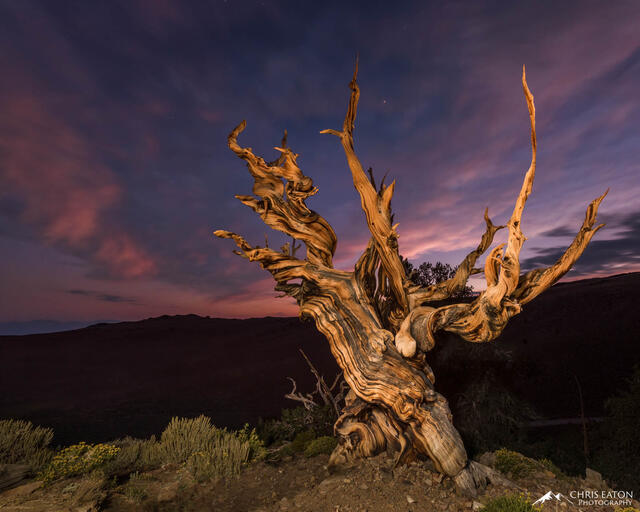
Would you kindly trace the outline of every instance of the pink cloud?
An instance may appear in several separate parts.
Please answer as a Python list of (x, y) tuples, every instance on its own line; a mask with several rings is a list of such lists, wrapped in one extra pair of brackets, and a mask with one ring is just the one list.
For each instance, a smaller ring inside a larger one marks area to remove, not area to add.
[[(154, 273), (156, 265), (119, 226), (107, 226), (106, 214), (118, 206), (124, 192), (114, 173), (102, 163), (93, 146), (75, 129), (45, 103), (46, 96), (25, 95), (15, 92), (4, 95), (0, 103), (0, 109), (4, 114), (0, 119), (0, 147), (2, 151), (0, 162), (0, 174), (5, 190), (22, 201), (21, 220), (36, 228), (45, 241), (84, 254), (91, 260), (106, 267), (111, 272), (121, 276), (134, 277)], [(94, 254), (93, 247), (99, 247)]]
[(96, 259), (104, 264), (123, 277), (132, 278), (151, 275), (156, 271), (156, 263), (125, 234), (119, 234), (112, 238), (107, 238), (100, 241), (99, 248), (96, 253)]
[(64, 242), (75, 246), (88, 240), (96, 234), (102, 213), (117, 202), (123, 192), (110, 171), (91, 157), (91, 149), (75, 132), (48, 111), (43, 104), (31, 96), (15, 96), (4, 99), (0, 107), (5, 114), (0, 121), (0, 145), (3, 149), (2, 167), (0, 171), (7, 188), (24, 200), (23, 220), (39, 225), (45, 238), (51, 242)]

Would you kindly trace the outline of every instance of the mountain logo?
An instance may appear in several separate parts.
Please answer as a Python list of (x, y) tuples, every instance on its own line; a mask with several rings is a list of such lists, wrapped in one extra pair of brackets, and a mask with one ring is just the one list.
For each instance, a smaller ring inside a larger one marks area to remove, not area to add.
[(573, 505), (573, 503), (571, 500), (561, 493), (554, 493), (551, 491), (549, 491), (531, 505), (545, 504), (545, 502), (553, 500), (560, 501), (564, 500), (568, 502)]

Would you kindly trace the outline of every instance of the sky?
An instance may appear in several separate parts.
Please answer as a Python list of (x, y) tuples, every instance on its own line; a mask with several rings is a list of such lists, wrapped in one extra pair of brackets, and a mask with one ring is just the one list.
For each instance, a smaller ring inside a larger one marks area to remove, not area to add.
[[(178, 314), (236, 318), (297, 315), (292, 298), (276, 298), (270, 274), (232, 252), (234, 244), (211, 235), (217, 228), (241, 233), (251, 244), (279, 246), (286, 241), (233, 196), (251, 194), (252, 180), (244, 163), (227, 148), (226, 136), (244, 118), (248, 124), (238, 143), (273, 161), (284, 130), (303, 170), (320, 191), (306, 203), (330, 222), (339, 237), (334, 266), (350, 271), (370, 237), (339, 140), (318, 131), (342, 127), (356, 52), (359, 58), (361, 96), (354, 139), (356, 151), (364, 166), (397, 181), (393, 203), (401, 253), (414, 263), (443, 261), (455, 266), (478, 244), (484, 228), (484, 207), (496, 224), (506, 224), (530, 161), (529, 118), (521, 83), (522, 65), (536, 104), (538, 147), (537, 176), (521, 222), (527, 240), (520, 255), (523, 270), (553, 264), (579, 230), (587, 204), (610, 187), (598, 218), (605, 223), (566, 279), (572, 280), (640, 271), (640, 33), (639, 1), (336, 2), (260, 1), (60, 1), (0, 0), (0, 334)], [(482, 290), (483, 278), (475, 275), (470, 284)], [(494, 243), (506, 239), (502, 230)]]

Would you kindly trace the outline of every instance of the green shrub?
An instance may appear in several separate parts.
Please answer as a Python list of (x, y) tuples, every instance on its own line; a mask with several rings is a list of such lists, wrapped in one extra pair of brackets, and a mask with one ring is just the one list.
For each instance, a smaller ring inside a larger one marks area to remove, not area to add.
[(537, 469), (537, 464), (534, 460), (530, 459), (519, 453), (503, 448), (495, 452), (496, 457), (495, 464), (495, 468), (504, 474), (510, 474), (516, 478), (526, 477)]
[(293, 447), (293, 443), (291, 442), (280, 448), (277, 452), (273, 453), (269, 460), (276, 461), (280, 460), (284, 457), (291, 456), (295, 455), (296, 451)]
[(133, 501), (140, 503), (147, 498), (147, 493), (142, 487), (147, 478), (141, 476), (139, 472), (136, 471), (130, 475), (129, 482), (125, 485), (124, 489), (124, 493), (127, 497)]
[(337, 439), (333, 437), (327, 436), (323, 436), (309, 442), (306, 447), (303, 454), (307, 457), (312, 457), (321, 454), (328, 454), (330, 455), (338, 443)]
[(202, 415), (192, 419), (174, 417), (162, 433), (158, 448), (162, 461), (170, 463), (182, 463), (188, 460), (193, 453), (200, 451), (205, 451), (208, 446), (226, 433), (226, 430), (219, 429), (211, 424), (211, 419)]
[(245, 424), (243, 428), (235, 433), (236, 437), (242, 442), (249, 442), (250, 451), (249, 460), (263, 460), (266, 456), (267, 452), (264, 443), (257, 433), (255, 428), (250, 430), (248, 424)]
[(543, 458), (538, 461), (546, 470), (550, 471), (558, 478), (565, 478), (566, 474), (548, 458)]
[(312, 430), (307, 430), (302, 432), (298, 433), (291, 444), (292, 449), (297, 452), (303, 452), (306, 448), (308, 444), (316, 438), (316, 433)]
[(492, 373), (488, 373), (478, 382), (474, 382), (458, 399), (455, 404), (454, 416), (458, 427), (467, 447), (471, 453), (480, 453), (494, 450), (504, 445), (518, 446), (522, 443), (526, 436), (524, 427), (527, 422), (538, 417), (532, 407), (520, 399), (503, 386), (497, 382)]
[(100, 468), (107, 478), (124, 476), (134, 472), (143, 471), (159, 467), (163, 463), (155, 436), (153, 436), (149, 439), (136, 439), (129, 437), (112, 442), (119, 450), (115, 458), (107, 462)]
[(238, 475), (243, 465), (249, 461), (250, 451), (249, 443), (240, 441), (234, 434), (228, 434), (210, 443), (205, 450), (194, 452), (186, 462), (186, 466), (196, 480), (200, 482), (220, 478), (227, 478)]
[(249, 431), (248, 425), (239, 432), (230, 432), (225, 429), (218, 428), (211, 424), (211, 419), (202, 415), (194, 419), (178, 418), (173, 418), (162, 434), (157, 450), (162, 461), (173, 463), (185, 463), (186, 467), (198, 481), (202, 481), (224, 477), (230, 477), (238, 474), (242, 466), (250, 460), (252, 448), (256, 457), (261, 456), (263, 447), (255, 431)]
[(491, 499), (481, 510), (484, 512), (536, 512), (542, 509), (533, 506), (531, 502), (522, 494), (518, 495), (510, 494), (512, 495), (506, 495)]
[(38, 476), (42, 480), (46, 483), (59, 479), (74, 476), (86, 474), (103, 465), (109, 461), (115, 458), (120, 449), (112, 445), (106, 444), (99, 444), (93, 445), (82, 442), (63, 449), (53, 456), (51, 461)]
[(147, 492), (139, 487), (131, 484), (127, 484), (124, 489), (124, 494), (131, 500), (139, 503), (143, 501), (147, 498)]
[(53, 429), (38, 427), (27, 421), (10, 419), (0, 421), (0, 464), (28, 464), (34, 472), (38, 472), (50, 462), (53, 453), (48, 447), (53, 437)]
[(332, 406), (321, 406), (308, 410), (301, 406), (296, 408), (282, 410), (281, 418), (277, 420), (260, 421), (258, 427), (258, 432), (259, 436), (267, 446), (276, 443), (284, 442), (293, 440), (298, 433), (308, 430), (313, 430), (319, 435), (333, 435), (333, 426), (337, 418), (335, 411)]
[(638, 443), (638, 426), (640, 422), (640, 366), (636, 366), (631, 376), (627, 381), (627, 389), (620, 391), (606, 401), (605, 405), (609, 416), (605, 421), (593, 428), (596, 440), (593, 444), (591, 467), (601, 472), (608, 481), (615, 482), (616, 486), (640, 493), (640, 443)]

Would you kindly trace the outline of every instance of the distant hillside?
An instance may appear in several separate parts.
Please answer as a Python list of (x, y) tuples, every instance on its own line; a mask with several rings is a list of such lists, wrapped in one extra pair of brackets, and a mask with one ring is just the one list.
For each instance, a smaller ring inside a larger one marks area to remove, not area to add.
[(96, 322), (68, 321), (63, 322), (52, 320), (33, 320), (35, 321), (13, 322), (0, 322), (0, 335), (23, 335), (32, 334), (49, 333), (79, 329)]
[[(291, 389), (286, 377), (294, 377), (302, 390), (312, 390), (315, 383), (297, 349), (302, 348), (327, 379), (339, 371), (323, 338), (311, 323), (302, 323), (298, 318), (220, 319), (186, 315), (112, 324), (100, 324), (72, 331), (24, 336), (0, 336), (0, 417), (24, 418), (55, 429), (57, 442), (104, 440), (125, 435), (144, 436), (159, 432), (173, 415), (192, 416), (204, 413), (220, 425), (238, 426), (245, 422), (255, 422), (258, 418), (278, 415), (281, 408), (296, 405), (282, 396)], [(637, 312), (640, 295), (640, 272), (556, 285), (524, 308), (494, 344), (474, 345), (446, 336), (428, 357), (436, 376), (436, 389), (452, 400), (469, 385), (481, 378), (490, 370), (548, 417), (576, 416), (579, 410), (574, 374), (582, 385), (588, 415), (602, 415), (602, 401), (623, 385), (634, 364), (640, 363), (640, 316)], [(507, 366), (496, 354), (496, 349), (511, 351), (511, 362)]]

